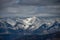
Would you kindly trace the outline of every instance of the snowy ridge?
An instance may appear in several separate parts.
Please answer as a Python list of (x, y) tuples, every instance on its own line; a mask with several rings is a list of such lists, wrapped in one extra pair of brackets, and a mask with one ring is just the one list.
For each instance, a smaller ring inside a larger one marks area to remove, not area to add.
[[(0, 25), (3, 29), (3, 27), (8, 29), (15, 30), (21, 30), (19, 29), (25, 30), (32, 31), (41, 30), (39, 31), (43, 30), (45, 30), (41, 32), (46, 33), (48, 32), (51, 33), (51, 31), (60, 31), (59, 28), (60, 30), (60, 20), (59, 22), (60, 18), (48, 19), (42, 19), (44, 18), (41, 19), (37, 17), (33, 16), (33, 17), (24, 18), (20, 19), (22, 18), (18, 18), (12, 19), (14, 18), (8, 18), (2, 21), (0, 18)], [(4, 25), (6, 26), (3, 26)]]

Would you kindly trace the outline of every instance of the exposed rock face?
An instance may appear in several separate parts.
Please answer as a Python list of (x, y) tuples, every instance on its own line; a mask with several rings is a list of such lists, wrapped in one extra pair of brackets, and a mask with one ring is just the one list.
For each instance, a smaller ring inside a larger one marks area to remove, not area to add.
[[(43, 30), (42, 32), (44, 33), (48, 33), (51, 32), (51, 30), (55, 31), (54, 26), (57, 29), (60, 27), (60, 25), (58, 24), (59, 26), (55, 26), (55, 24), (58, 25), (55, 23), (55, 19), (51, 20), (48, 19), (46, 20), (42, 18), (42, 19), (39, 19), (38, 17), (35, 17), (35, 16), (43, 16), (46, 17), (47, 16), (48, 17), (48, 16), (54, 16), (55, 17), (55, 16), (60, 16), (60, 0), (0, 0), (0, 15), (1, 17), (16, 17), (16, 16), (19, 16), (19, 17), (29, 17), (29, 18), (22, 19), (21, 21), (20, 18), (18, 18), (16, 20), (14, 19), (13, 21), (12, 19), (7, 19), (7, 20), (5, 20), (6, 21), (6, 23), (4, 22), (4, 26), (6, 24), (7, 26), (4, 27), (7, 27), (7, 29), (11, 29), (11, 30), (19, 30), (19, 29), (22, 29), (22, 30), (28, 30), (29, 31), (30, 30), (30, 31), (38, 30), (38, 29), (41, 29), (39, 30), (40, 33), (40, 30)], [(60, 23), (60, 19), (59, 19), (58, 18), (56, 19), (57, 22)], [(34, 17), (31, 17), (31, 16), (34, 16)], [(52, 29), (50, 29), (51, 27)], [(10, 26), (8, 27), (8, 26)], [(1, 26), (1, 25), (0, 25)], [(45, 29), (46, 29), (46, 30)], [(49, 30), (50, 29), (50, 30)], [(45, 31), (44, 30), (45, 30)], [(49, 31), (49, 32), (48, 32)]]

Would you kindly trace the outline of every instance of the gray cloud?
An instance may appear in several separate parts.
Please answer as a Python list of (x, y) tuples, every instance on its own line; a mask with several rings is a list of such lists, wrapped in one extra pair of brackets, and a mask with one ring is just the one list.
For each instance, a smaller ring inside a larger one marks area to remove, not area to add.
[[(41, 16), (60, 16), (60, 5), (56, 5), (56, 4), (60, 4), (59, 2), (60, 2), (59, 0), (5, 0), (7, 1), (2, 0), (1, 2), (0, 0), (0, 16), (34, 16), (32, 15)], [(28, 5), (27, 6), (27, 4), (28, 4)], [(37, 5), (36, 6), (36, 4), (37, 4)]]

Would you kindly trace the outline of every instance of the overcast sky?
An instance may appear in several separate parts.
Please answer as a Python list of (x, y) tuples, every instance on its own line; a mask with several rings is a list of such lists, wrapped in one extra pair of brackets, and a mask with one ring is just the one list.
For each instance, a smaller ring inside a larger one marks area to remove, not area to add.
[(5, 16), (3, 17), (10, 16), (60, 16), (60, 4), (59, 6), (60, 2), (59, 4), (60, 1), (58, 0), (5, 0), (7, 1), (2, 0), (1, 2), (0, 0), (0, 16)]

